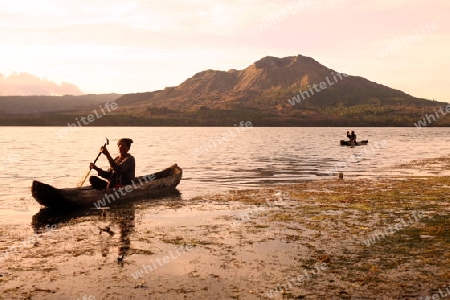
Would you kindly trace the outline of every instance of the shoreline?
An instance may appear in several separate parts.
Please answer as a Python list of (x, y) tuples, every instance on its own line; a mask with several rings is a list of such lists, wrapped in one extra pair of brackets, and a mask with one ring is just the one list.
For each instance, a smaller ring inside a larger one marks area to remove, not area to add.
[[(343, 299), (418, 299), (433, 295), (450, 281), (450, 255), (447, 250), (450, 243), (449, 201), (446, 197), (450, 190), (450, 176), (382, 176), (368, 179), (347, 177), (344, 172), (344, 179), (330, 178), (235, 191), (183, 200), (175, 198), (115, 207), (103, 217), (96, 211), (82, 212), (70, 217), (46, 215), (41, 211), (33, 217), (33, 222), (40, 221), (41, 227), (35, 224), (34, 230), (54, 225), (51, 235), (43, 235), (35, 243), (12, 254), (2, 262), (0, 282), (4, 289), (0, 299), (76, 299), (85, 296), (97, 299), (123, 299), (123, 294), (138, 299), (164, 299), (171, 298), (194, 299), (204, 298), (247, 299), (322, 299), (326, 298)], [(405, 169), (429, 168), (430, 172), (442, 173), (450, 163), (449, 157), (412, 162), (404, 165)], [(1, 251), (15, 240), (24, 241), (34, 232), (18, 227), (0, 229), (3, 242)], [(137, 277), (138, 271), (159, 260), (165, 262)], [(190, 250), (171, 255), (177, 249), (187, 249), (188, 244)]]

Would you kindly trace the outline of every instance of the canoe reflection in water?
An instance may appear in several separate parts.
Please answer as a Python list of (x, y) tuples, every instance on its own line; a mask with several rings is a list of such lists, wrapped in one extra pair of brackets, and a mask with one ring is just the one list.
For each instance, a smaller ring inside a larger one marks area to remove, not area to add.
[[(47, 208), (43, 208), (36, 214), (32, 218), (32, 225), (36, 233), (42, 233), (49, 224), (57, 224), (56, 232), (61, 230), (65, 227), (73, 233), (76, 238), (78, 243), (93, 243), (99, 245), (102, 257), (107, 257), (111, 247), (114, 243), (114, 240), (118, 239), (117, 259), (119, 263), (123, 263), (123, 259), (130, 248), (130, 236), (134, 230), (135, 226), (135, 205), (128, 205), (114, 208), (105, 213), (100, 210), (95, 209), (68, 213), (54, 210)], [(86, 232), (90, 237), (84, 239)], [(86, 245), (85, 249), (89, 249), (91, 245)]]
[[(117, 263), (123, 265), (125, 255), (130, 255), (131, 243), (131, 236), (135, 230), (136, 208), (143, 209), (150, 207), (164, 205), (168, 201), (172, 202), (181, 200), (180, 194), (177, 190), (169, 197), (156, 200), (129, 203), (108, 208), (94, 209), (88, 209), (69, 212), (60, 211), (49, 208), (43, 208), (32, 217), (32, 227), (36, 233), (44, 233), (46, 229), (50, 225), (57, 225), (53, 237), (58, 240), (53, 244), (61, 249), (61, 243), (70, 243), (63, 246), (64, 250), (63, 254), (69, 252), (71, 256), (88, 255), (93, 256), (99, 249), (102, 257), (107, 257), (112, 247), (117, 247)], [(48, 245), (49, 249), (46, 251), (52, 251), (52, 245)], [(73, 238), (77, 241), (72, 243)], [(56, 248), (55, 254), (59, 252)]]

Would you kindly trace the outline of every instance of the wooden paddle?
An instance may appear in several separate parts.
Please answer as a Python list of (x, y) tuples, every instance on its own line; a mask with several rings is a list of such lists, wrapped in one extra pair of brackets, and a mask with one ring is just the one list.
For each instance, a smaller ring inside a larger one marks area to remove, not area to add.
[[(82, 179), (77, 186), (78, 188), (82, 187), (85, 181), (89, 175), (91, 171), (91, 168), (89, 168), (89, 169), (85, 175)], [(95, 159), (93, 163), (95, 164), (100, 156), (102, 152), (100, 151)], [(109, 145), (109, 141), (106, 137), (106, 141), (103, 147), (106, 147), (104, 146)]]

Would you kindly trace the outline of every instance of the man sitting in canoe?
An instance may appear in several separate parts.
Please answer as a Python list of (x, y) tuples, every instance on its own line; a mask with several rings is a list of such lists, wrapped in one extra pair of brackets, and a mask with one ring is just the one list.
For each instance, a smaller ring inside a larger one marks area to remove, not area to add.
[(105, 171), (98, 167), (93, 163), (90, 163), (90, 168), (96, 170), (99, 176), (109, 180), (107, 181), (103, 180), (96, 176), (90, 176), (90, 184), (96, 189), (101, 189), (117, 187), (124, 185), (131, 184), (131, 182), (135, 177), (135, 158), (128, 153), (133, 142), (130, 138), (121, 138), (117, 144), (120, 155), (113, 159), (105, 146), (100, 148), (100, 152), (104, 154), (109, 161), (110, 167), (107, 171)]
[(349, 131), (347, 131), (347, 137), (348, 137), (350, 141), (348, 142), (356, 144), (356, 135), (354, 131), (353, 132), (352, 130), (350, 135)]

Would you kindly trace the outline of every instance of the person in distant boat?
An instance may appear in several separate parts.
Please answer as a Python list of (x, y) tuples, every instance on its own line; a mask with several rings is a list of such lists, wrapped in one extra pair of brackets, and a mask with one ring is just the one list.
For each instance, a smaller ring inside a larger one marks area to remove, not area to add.
[(355, 131), (351, 131), (351, 134), (348, 130), (347, 132), (347, 137), (348, 137), (350, 141), (348, 142), (352, 143), (356, 143), (356, 136)]
[(98, 167), (93, 163), (90, 163), (90, 168), (95, 170), (98, 172), (98, 176), (102, 177), (108, 180), (108, 182), (96, 176), (91, 176), (89, 181), (95, 189), (102, 189), (115, 187), (119, 187), (123, 185), (131, 184), (133, 179), (135, 178), (135, 159), (132, 155), (128, 153), (133, 142), (132, 139), (126, 138), (122, 138), (117, 142), (119, 153), (120, 155), (113, 159), (105, 146), (100, 147), (100, 152), (105, 155), (109, 162), (110, 168), (106, 171), (105, 171)]
[(355, 143), (356, 145), (356, 136), (355, 131), (351, 131), (351, 139), (350, 139), (352, 143)]

